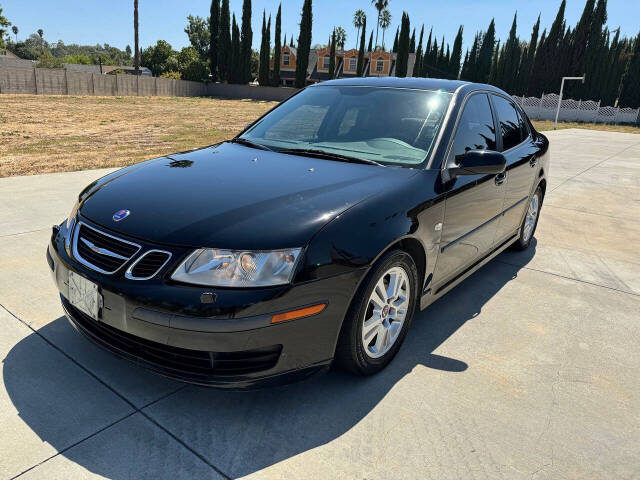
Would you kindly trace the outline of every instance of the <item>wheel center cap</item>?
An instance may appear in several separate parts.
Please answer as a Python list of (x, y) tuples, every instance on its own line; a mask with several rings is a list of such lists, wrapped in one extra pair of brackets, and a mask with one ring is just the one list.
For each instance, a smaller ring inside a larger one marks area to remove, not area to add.
[(388, 306), (390, 305), (385, 305), (382, 310), (382, 316), (385, 317), (389, 314), (390, 307)]

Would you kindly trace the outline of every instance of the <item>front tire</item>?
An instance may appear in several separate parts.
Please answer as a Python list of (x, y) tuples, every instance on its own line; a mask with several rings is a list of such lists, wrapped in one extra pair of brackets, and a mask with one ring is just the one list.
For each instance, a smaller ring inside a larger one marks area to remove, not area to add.
[(418, 271), (412, 258), (406, 251), (394, 250), (385, 254), (372, 268), (356, 294), (344, 321), (336, 352), (336, 360), (345, 370), (362, 375), (371, 375), (383, 369), (395, 356), (404, 340), (413, 317), (418, 296)]
[(540, 210), (542, 203), (542, 190), (539, 185), (529, 201), (529, 205), (521, 226), (519, 239), (512, 245), (513, 249), (521, 251), (528, 248), (534, 236), (539, 217)]

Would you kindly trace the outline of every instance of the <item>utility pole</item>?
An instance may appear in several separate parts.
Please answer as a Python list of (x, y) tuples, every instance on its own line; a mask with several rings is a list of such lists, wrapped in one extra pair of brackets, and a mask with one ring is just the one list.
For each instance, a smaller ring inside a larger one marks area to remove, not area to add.
[(565, 80), (581, 80), (584, 85), (586, 74), (582, 74), (584, 75), (580, 77), (562, 77), (561, 87), (560, 92), (558, 104), (555, 117), (554, 126), (554, 130), (558, 129), (557, 128), (557, 125), (559, 113), (563, 96), (563, 92), (564, 84)]
[(138, 0), (134, 0), (134, 36), (135, 46), (134, 59), (135, 75), (140, 75), (140, 62), (139, 39), (139, 34), (138, 11)]

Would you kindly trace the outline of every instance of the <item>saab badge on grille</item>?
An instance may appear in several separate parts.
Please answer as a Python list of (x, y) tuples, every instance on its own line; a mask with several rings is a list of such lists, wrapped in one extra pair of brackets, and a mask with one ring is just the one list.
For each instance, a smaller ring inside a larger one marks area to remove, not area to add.
[(129, 216), (131, 212), (128, 210), (122, 209), (113, 214), (112, 219), (116, 222), (120, 221), (124, 219)]

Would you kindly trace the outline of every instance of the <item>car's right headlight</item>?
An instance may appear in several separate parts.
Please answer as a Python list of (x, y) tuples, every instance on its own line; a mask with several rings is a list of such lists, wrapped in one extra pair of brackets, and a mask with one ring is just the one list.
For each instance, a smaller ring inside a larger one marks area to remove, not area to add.
[(216, 287), (248, 287), (269, 286), (285, 284), (291, 281), (298, 260), (301, 252), (301, 248), (270, 251), (250, 251), (211, 249), (206, 248), (196, 250), (181, 263), (171, 276), (173, 280), (194, 284)]

